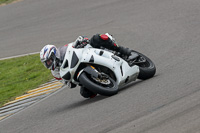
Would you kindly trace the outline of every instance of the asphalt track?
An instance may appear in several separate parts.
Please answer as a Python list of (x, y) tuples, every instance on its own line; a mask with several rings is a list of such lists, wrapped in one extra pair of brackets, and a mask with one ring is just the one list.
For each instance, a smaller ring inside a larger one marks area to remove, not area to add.
[(66, 44), (74, 40), (79, 35), (87, 35), (90, 37), (96, 33), (103, 33), (107, 32), (112, 33), (120, 44), (142, 52), (153, 60), (157, 67), (157, 72), (154, 78), (144, 81), (137, 81), (124, 88), (116, 95), (111, 97), (97, 96), (96, 98), (88, 100), (81, 97), (78, 88), (72, 89), (63, 88), (55, 94), (0, 122), (0, 133), (81, 133), (85, 132), (90, 133), (150, 133), (196, 133), (200, 132), (200, 73), (200, 7), (200, 0), (100, 0), (98, 1), (90, 0), (25, 0), (20, 2), (0, 7), (0, 58), (17, 55), (35, 52), (39, 51), (44, 44), (49, 43), (57, 44), (59, 46)]

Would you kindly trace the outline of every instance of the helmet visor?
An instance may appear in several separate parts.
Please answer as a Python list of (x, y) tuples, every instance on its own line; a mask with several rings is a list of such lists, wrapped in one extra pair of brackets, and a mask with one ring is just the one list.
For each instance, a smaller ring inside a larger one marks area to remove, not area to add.
[(44, 65), (48, 68), (50, 68), (53, 64), (53, 59), (51, 58), (47, 60), (44, 62)]

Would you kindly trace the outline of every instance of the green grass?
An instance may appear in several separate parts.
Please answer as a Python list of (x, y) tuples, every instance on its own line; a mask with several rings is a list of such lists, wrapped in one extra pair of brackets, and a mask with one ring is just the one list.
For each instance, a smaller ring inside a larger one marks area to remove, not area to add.
[(52, 79), (53, 78), (51, 74), (50, 70), (46, 69), (40, 61), (40, 59), (39, 54), (33, 54), (35, 55), (30, 55), (22, 57), (14, 58), (12, 59), (0, 60), (0, 106), (11, 100), (14, 100), (15, 97), (25, 94), (28, 90), (33, 89), (46, 82)]
[(7, 4), (12, 2), (16, 0), (0, 0), (0, 5), (3, 4)]

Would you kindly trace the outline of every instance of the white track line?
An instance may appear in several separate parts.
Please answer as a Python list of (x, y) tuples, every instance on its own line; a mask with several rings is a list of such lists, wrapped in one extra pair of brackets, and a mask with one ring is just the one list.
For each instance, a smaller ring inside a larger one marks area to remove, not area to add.
[(0, 60), (2, 60), (14, 58), (25, 56), (36, 54), (39, 54), (39, 52), (35, 52), (31, 53), (25, 54), (14, 56), (2, 58)]

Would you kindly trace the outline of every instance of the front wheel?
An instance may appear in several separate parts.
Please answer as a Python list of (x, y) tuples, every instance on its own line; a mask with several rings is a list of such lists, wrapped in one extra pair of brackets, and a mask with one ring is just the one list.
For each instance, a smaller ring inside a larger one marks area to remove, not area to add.
[(150, 78), (154, 76), (156, 72), (156, 68), (154, 63), (153, 63), (151, 59), (150, 59), (146, 56), (136, 51), (131, 51), (137, 53), (139, 56), (137, 60), (138, 60), (138, 64), (137, 64), (139, 67), (140, 73), (139, 71), (138, 79), (140, 79), (145, 80)]
[(79, 78), (80, 83), (86, 88), (94, 93), (95, 93), (106, 96), (110, 96), (114, 95), (118, 93), (118, 87), (116, 83), (112, 78), (108, 76), (103, 79), (104, 78), (98, 79), (100, 78), (96, 78), (89, 74), (85, 72), (82, 72)]

